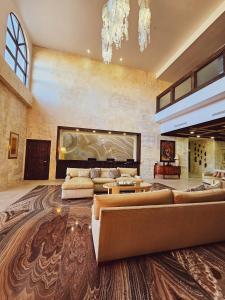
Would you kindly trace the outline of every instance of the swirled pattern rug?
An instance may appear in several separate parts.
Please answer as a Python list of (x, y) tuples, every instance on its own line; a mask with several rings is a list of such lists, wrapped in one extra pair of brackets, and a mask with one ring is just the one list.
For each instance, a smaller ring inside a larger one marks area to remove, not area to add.
[[(91, 220), (91, 208), (92, 200), (88, 199), (63, 202), (60, 196), (60, 186), (39, 186), (30, 192), (8, 208), (6, 212), (0, 213), (0, 300), (18, 299), (22, 300), (31, 299), (84, 300), (82, 299), (125, 300), (132, 299), (179, 300), (183, 299), (192, 300), (225, 299), (225, 243), (221, 243), (200, 247), (132, 258), (107, 263), (97, 267), (95, 260), (90, 226)], [(152, 189), (159, 189), (164, 186), (155, 183)]]

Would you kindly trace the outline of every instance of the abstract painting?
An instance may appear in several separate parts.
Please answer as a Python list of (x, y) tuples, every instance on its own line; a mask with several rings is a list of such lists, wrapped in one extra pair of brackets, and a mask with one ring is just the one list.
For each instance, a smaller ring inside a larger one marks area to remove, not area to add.
[(136, 160), (137, 136), (128, 134), (124, 135), (123, 134), (103, 133), (81, 132), (77, 132), (74, 130), (60, 130), (59, 159), (70, 160), (86, 160), (95, 158), (97, 160), (104, 161), (108, 159), (114, 159), (117, 161), (127, 161), (127, 159), (132, 159)]

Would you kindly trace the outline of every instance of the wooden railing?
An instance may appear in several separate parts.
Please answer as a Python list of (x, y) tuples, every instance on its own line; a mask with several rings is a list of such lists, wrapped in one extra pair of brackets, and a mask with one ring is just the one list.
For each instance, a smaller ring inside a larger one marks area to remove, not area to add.
[(173, 84), (158, 96), (156, 100), (156, 112), (159, 112), (164, 109), (170, 106), (204, 87), (225, 76), (225, 44), (220, 49), (197, 67)]

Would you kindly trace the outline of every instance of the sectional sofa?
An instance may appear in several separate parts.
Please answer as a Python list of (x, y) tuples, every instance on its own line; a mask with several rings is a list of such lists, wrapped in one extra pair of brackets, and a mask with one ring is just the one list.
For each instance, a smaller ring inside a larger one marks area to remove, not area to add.
[(202, 175), (202, 179), (203, 183), (206, 183), (211, 185), (215, 184), (220, 183), (222, 187), (225, 187), (225, 170), (215, 169), (214, 171), (210, 172), (204, 172)]
[(95, 195), (94, 202), (92, 209), (92, 232), (97, 263), (134, 256), (188, 247), (221, 241), (225, 241), (225, 189), (218, 189), (195, 192), (170, 191), (172, 190), (165, 190), (132, 194), (104, 195)]
[(141, 181), (140, 177), (137, 174), (137, 168), (97, 168), (91, 169), (71, 168), (67, 168), (66, 176), (65, 181), (62, 185), (62, 199), (73, 199), (80, 198), (93, 197), (94, 192), (98, 192), (107, 191), (103, 187), (104, 184), (124, 180)]

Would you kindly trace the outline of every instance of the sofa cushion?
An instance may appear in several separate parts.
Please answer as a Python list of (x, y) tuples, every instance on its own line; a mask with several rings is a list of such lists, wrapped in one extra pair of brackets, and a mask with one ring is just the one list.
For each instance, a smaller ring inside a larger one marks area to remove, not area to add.
[(62, 189), (65, 190), (85, 189), (89, 189), (93, 188), (94, 185), (91, 179), (86, 177), (75, 177), (73, 178), (72, 178), (68, 181), (63, 183), (62, 185)]
[(90, 175), (90, 169), (79, 169), (78, 173), (78, 177), (87, 177), (87, 179)]
[(172, 204), (173, 202), (172, 191), (168, 189), (157, 191), (151, 192), (129, 193), (120, 194), (100, 195), (95, 195), (94, 202), (94, 214), (96, 219), (99, 219), (100, 213), (101, 208), (110, 207), (115, 207), (138, 206), (153, 205), (168, 204)]
[(112, 178), (107, 177), (103, 178), (104, 177), (100, 177), (98, 178), (94, 178), (92, 179), (93, 183), (98, 184), (102, 184), (114, 182), (116, 181)]
[(221, 189), (212, 189), (210, 190), (200, 191), (190, 192), (186, 192), (173, 190), (173, 200), (175, 204), (188, 203), (193, 203), (208, 202), (225, 201), (225, 190)]
[(121, 174), (128, 174), (133, 177), (136, 175), (137, 175), (137, 168), (117, 168), (119, 169)]
[(90, 171), (90, 178), (92, 178), (93, 179), (101, 176), (101, 169), (99, 168), (92, 168)]
[(89, 175), (90, 169), (78, 168), (67, 168), (66, 176), (67, 175), (69, 175), (71, 177), (79, 177), (79, 173), (80, 174), (83, 174), (87, 176), (80, 176), (81, 177), (89, 177)]
[(109, 177), (114, 179), (120, 177), (121, 173), (120, 175), (120, 170), (116, 168), (113, 168), (109, 170)]
[(109, 177), (109, 172), (110, 168), (101, 168), (101, 176), (99, 177), (105, 178), (109, 178), (110, 176)]

